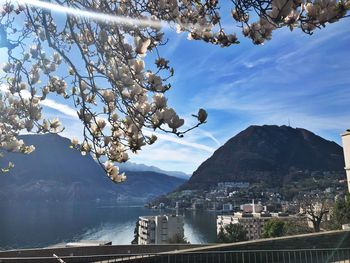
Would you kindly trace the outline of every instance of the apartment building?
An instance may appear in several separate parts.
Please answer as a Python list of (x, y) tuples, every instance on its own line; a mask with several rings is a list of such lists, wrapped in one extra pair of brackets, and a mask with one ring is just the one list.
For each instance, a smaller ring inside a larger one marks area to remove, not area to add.
[(350, 130), (348, 130), (343, 134), (342, 135), (342, 139), (343, 147), (345, 162), (345, 167), (347, 179), (348, 188), (349, 194), (350, 192)]
[(267, 221), (273, 218), (277, 218), (285, 220), (294, 220), (298, 219), (294, 216), (290, 216), (286, 214), (282, 213), (246, 213), (238, 212), (231, 215), (223, 215), (217, 216), (217, 235), (221, 230), (223, 228), (227, 225), (232, 224), (241, 224), (247, 232), (247, 236), (248, 240), (253, 240), (261, 238), (262, 234), (263, 227)]
[(139, 217), (138, 238), (138, 245), (151, 244), (167, 244), (171, 240), (178, 238), (184, 238), (184, 221), (183, 216), (177, 215), (159, 215), (157, 216), (143, 216)]

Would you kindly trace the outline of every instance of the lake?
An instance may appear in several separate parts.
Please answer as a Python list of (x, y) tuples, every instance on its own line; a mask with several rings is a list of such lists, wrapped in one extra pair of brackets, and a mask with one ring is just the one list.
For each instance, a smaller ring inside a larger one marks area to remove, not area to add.
[[(114, 245), (123, 244), (130, 244), (134, 236), (134, 230), (136, 222), (139, 216), (148, 215), (154, 215), (174, 212), (166, 211), (153, 210), (143, 207), (143, 205), (127, 204), (108, 205), (96, 203), (92, 204), (80, 203), (69, 204), (55, 203), (9, 203), (0, 205), (0, 249), (27, 248), (44, 247), (64, 242), (69, 242), (90, 239), (112, 241)], [(185, 215), (185, 225), (184, 223), (185, 236), (189, 242), (193, 244), (202, 243), (210, 243), (216, 241), (216, 217), (215, 213), (200, 211), (186, 211), (179, 213)]]

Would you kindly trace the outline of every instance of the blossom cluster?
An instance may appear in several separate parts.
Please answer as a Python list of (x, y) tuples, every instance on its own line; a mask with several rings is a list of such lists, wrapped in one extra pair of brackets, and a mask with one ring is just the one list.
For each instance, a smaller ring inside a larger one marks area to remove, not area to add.
[[(105, 170), (109, 178), (116, 182), (123, 182), (125, 178), (114, 164), (127, 161), (131, 152), (136, 153), (145, 145), (154, 143), (158, 138), (154, 135), (147, 136), (148, 132), (159, 130), (182, 137), (184, 133), (206, 122), (207, 114), (202, 108), (194, 116), (197, 122), (191, 127), (185, 128), (184, 121), (168, 103), (166, 93), (171, 87), (169, 80), (175, 73), (168, 60), (160, 56), (158, 47), (167, 43), (160, 25), (165, 22), (180, 32), (188, 32), (188, 39), (200, 40), (224, 47), (239, 43), (235, 32), (227, 33), (224, 29), (222, 18), (224, 10), (218, 0), (137, 0), (85, 1), (67, 0), (61, 5), (72, 10), (84, 10), (101, 14), (100, 18), (90, 18), (70, 13), (56, 25), (56, 18), (47, 10), (36, 6), (24, 5), (7, 1), (0, 8), (0, 32), (3, 32), (0, 47), (8, 50), (7, 62), (3, 65), (0, 77), (0, 85), (7, 90), (1, 93), (0, 102), (0, 149), (30, 153), (34, 148), (26, 145), (17, 136), (22, 131), (41, 133), (49, 132), (56, 133), (64, 129), (57, 117), (52, 120), (45, 119), (42, 113), (41, 103), (49, 96), (59, 96), (72, 102), (75, 106), (77, 114), (83, 125), (83, 140), (72, 139), (72, 148), (78, 149), (83, 154), (92, 154)], [(350, 6), (350, 0), (232, 0), (233, 7), (230, 13), (236, 23), (240, 24), (243, 30), (243, 35), (252, 39), (255, 44), (260, 44), (271, 38), (273, 30), (286, 26), (291, 29), (299, 28), (309, 35), (317, 28), (336, 21), (346, 16)], [(102, 19), (103, 13), (144, 22), (133, 25), (129, 22), (109, 22)], [(149, 56), (148, 62), (154, 60), (154, 65), (146, 65), (145, 56)], [(49, 0), (44, 3), (58, 3)]]
[[(311, 34), (316, 29), (324, 26), (328, 23), (333, 23), (346, 16), (350, 8), (350, 0), (270, 0), (266, 1), (258, 0), (249, 1), (245, 0), (232, 0), (233, 6), (231, 10), (231, 15), (235, 22), (241, 24), (243, 35), (250, 38), (256, 44), (261, 44), (271, 39), (273, 30), (283, 27), (288, 27), (292, 30), (299, 27), (304, 33)], [(225, 27), (223, 20), (225, 14), (223, 10), (228, 9), (221, 5), (225, 1), (213, 0), (205, 0), (197, 1), (193, 0), (169, 1), (163, 0), (159, 1), (151, 0), (146, 3), (152, 14), (163, 20), (175, 22), (178, 32), (185, 31), (189, 32), (188, 39), (201, 40), (224, 47), (239, 43), (237, 36), (234, 32), (228, 32)]]
[[(154, 56), (155, 70), (146, 69), (145, 56), (163, 44), (163, 34), (158, 27), (133, 27), (129, 25), (108, 24), (97, 21), (89, 21), (80, 17), (68, 16), (63, 28), (56, 25), (54, 18), (50, 13), (36, 7), (26, 8), (7, 3), (0, 14), (1, 24), (6, 25), (9, 41), (18, 43), (18, 49), (23, 49), (23, 52), (8, 52), (8, 61), (2, 68), (5, 74), (1, 80), (5, 83), (12, 102), (5, 104), (1, 111), (16, 109), (16, 120), (12, 123), (5, 119), (1, 119), (0, 123), (7, 127), (11, 124), (10, 130), (15, 131), (11, 139), (3, 137), (1, 148), (11, 151), (15, 147), (20, 151), (28, 151), (34, 148), (24, 148), (22, 140), (14, 141), (22, 129), (32, 132), (42, 133), (49, 132), (59, 132), (64, 129), (58, 119), (48, 120), (43, 117), (40, 104), (49, 96), (60, 96), (73, 102), (77, 110), (77, 116), (83, 124), (83, 140), (72, 139), (71, 147), (77, 149), (84, 155), (91, 154), (101, 164), (109, 178), (115, 182), (123, 182), (126, 178), (114, 164), (127, 161), (131, 152), (136, 153), (145, 145), (154, 143), (157, 139), (156, 135), (145, 136), (144, 130), (160, 130), (180, 136), (194, 127), (185, 130), (180, 130), (184, 125), (184, 120), (168, 104), (165, 94), (171, 87), (167, 80), (175, 73), (167, 60), (158, 55)], [(110, 9), (110, 13), (116, 13), (120, 15), (131, 15), (128, 1), (112, 1), (108, 4), (85, 1), (84, 6), (76, 1), (66, 1), (69, 7), (100, 11)], [(12, 18), (20, 18), (25, 21), (25, 27), (21, 28)], [(204, 123), (206, 117), (199, 120), (194, 128)], [(81, 61), (76, 61), (77, 54), (81, 57)]]
[[(254, 0), (252, 5), (244, 5), (245, 1), (239, 0), (232, 11), (232, 17), (238, 22), (242, 23), (243, 35), (252, 39), (253, 43), (257, 44), (261, 44), (272, 38), (272, 32), (279, 28), (287, 26), (291, 30), (299, 28), (304, 32), (311, 35), (315, 29), (323, 27), (328, 23), (333, 23), (346, 16), (348, 11), (350, 10), (350, 0), (316, 0), (312, 1), (308, 0), (273, 0), (264, 5), (254, 6)], [(253, 7), (257, 8), (259, 17), (258, 21), (251, 22), (250, 15), (250, 11)]]

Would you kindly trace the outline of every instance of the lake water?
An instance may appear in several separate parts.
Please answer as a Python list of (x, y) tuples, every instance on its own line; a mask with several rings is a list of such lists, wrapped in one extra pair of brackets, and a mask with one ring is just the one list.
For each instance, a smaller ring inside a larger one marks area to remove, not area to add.
[[(152, 210), (145, 208), (141, 205), (120, 204), (116, 205), (88, 204), (37, 203), (25, 203), (23, 204), (14, 203), (10, 204), (0, 204), (0, 249), (44, 247), (64, 242), (69, 242), (89, 239), (94, 240), (101, 240), (112, 241), (114, 245), (120, 244), (130, 244), (134, 236), (134, 230), (136, 222), (139, 216), (146, 215), (154, 215), (164, 213), (172, 213), (167, 211)], [(208, 212), (187, 211), (182, 213), (185, 217), (185, 222), (184, 229), (187, 240), (193, 244), (200, 243), (208, 243), (216, 241), (216, 214)]]

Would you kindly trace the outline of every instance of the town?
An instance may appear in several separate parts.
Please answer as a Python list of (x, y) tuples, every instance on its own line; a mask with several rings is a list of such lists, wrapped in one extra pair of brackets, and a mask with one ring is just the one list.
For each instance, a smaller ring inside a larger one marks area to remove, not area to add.
[[(288, 235), (316, 232), (334, 228), (331, 221), (334, 217), (334, 207), (336, 202), (349, 198), (346, 192), (350, 193), (350, 170), (346, 168), (347, 180), (342, 179), (342, 174), (333, 174), (329, 172), (315, 172), (308, 174), (316, 184), (318, 178), (340, 178), (328, 181), (323, 188), (307, 189), (293, 196), (292, 200), (286, 200), (283, 193), (272, 189), (258, 191), (248, 182), (220, 182), (214, 187), (208, 191), (190, 190), (184, 190), (172, 193), (167, 197), (162, 197), (146, 205), (151, 209), (158, 209), (165, 214), (157, 216), (140, 217), (137, 226), (137, 244), (160, 244), (185, 242), (183, 217), (180, 211), (187, 210), (207, 210), (217, 214), (217, 220), (216, 224), (218, 240), (226, 233), (231, 225), (240, 225), (233, 230), (243, 233), (240, 238), (231, 241), (255, 240), (265, 237), (273, 237), (277, 234), (268, 235), (267, 222), (283, 222), (279, 224), (289, 225)], [(343, 135), (344, 154), (347, 167), (350, 163), (350, 132), (346, 131)], [(341, 229), (350, 229), (350, 224), (342, 224)], [(305, 175), (307, 171), (298, 171), (295, 173)], [(167, 211), (171, 211), (169, 215), (165, 215)]]

